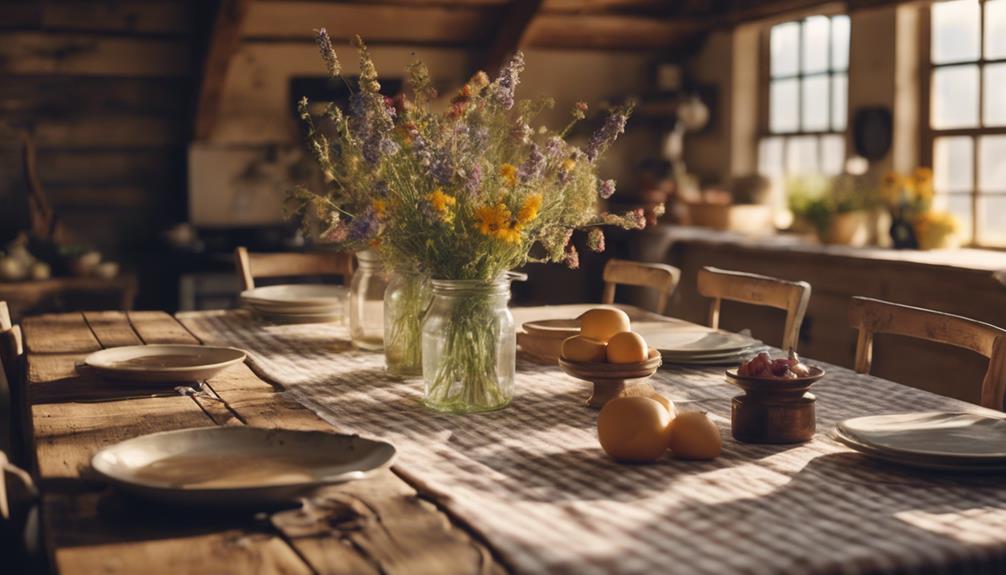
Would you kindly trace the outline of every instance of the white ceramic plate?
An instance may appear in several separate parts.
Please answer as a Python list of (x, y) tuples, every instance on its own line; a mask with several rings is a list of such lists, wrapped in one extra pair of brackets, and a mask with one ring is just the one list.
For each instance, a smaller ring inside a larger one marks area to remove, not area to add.
[(926, 412), (859, 417), (838, 423), (838, 428), (843, 435), (877, 450), (897, 455), (906, 455), (916, 457), (938, 457), (944, 460), (995, 461), (1006, 463), (1006, 418), (995, 418), (966, 413)]
[(738, 352), (763, 342), (744, 335), (697, 326), (686, 326), (668, 325), (662, 322), (635, 322), (632, 327), (635, 331), (644, 337), (649, 345), (658, 349), (664, 354), (675, 355), (685, 355)]
[(291, 305), (291, 307), (304, 306), (331, 306), (342, 305), (348, 297), (348, 289), (342, 286), (319, 284), (292, 284), (288, 285), (279, 285), (256, 288), (242, 292), (241, 297), (244, 301), (265, 305)]
[(923, 469), (942, 471), (974, 473), (1001, 473), (1006, 472), (1006, 463), (998, 462), (975, 462), (968, 460), (953, 459), (949, 460), (931, 457), (914, 456), (903, 454), (896, 454), (876, 449), (860, 442), (844, 434), (837, 426), (832, 433), (832, 437), (853, 450), (870, 457), (895, 464)]
[(361, 479), (391, 463), (396, 450), (390, 443), (355, 436), (313, 431), (302, 431), (235, 426), (221, 426), (155, 433), (124, 441), (99, 451), (91, 460), (94, 471), (115, 486), (133, 494), (166, 502), (216, 506), (271, 505), (294, 501), (321, 486)]
[(242, 350), (231, 348), (194, 345), (141, 345), (105, 349), (88, 355), (84, 360), (85, 365), (100, 375), (112, 378), (144, 382), (159, 382), (170, 383), (202, 381), (209, 378), (230, 366), (243, 361), (247, 355)]
[(343, 323), (346, 321), (345, 314), (340, 313), (330, 314), (283, 314), (255, 312), (262, 319), (271, 322), (285, 324), (304, 324), (327, 323)]

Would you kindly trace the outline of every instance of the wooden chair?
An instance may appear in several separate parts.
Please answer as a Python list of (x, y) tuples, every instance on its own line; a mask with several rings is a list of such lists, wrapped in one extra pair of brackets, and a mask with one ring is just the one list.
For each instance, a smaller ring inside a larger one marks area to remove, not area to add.
[(332, 275), (341, 276), (347, 285), (353, 273), (353, 256), (347, 253), (333, 252), (293, 253), (249, 253), (245, 247), (238, 247), (235, 251), (236, 268), (244, 290), (254, 289), (255, 285), (255, 278), (288, 277), (311, 275)]
[(989, 359), (989, 366), (981, 385), (980, 402), (982, 406), (1002, 411), (1006, 406), (1006, 330), (986, 323), (961, 316), (864, 297), (853, 297), (849, 310), (850, 325), (858, 330), (855, 368), (858, 373), (869, 373), (872, 363), (873, 339), (875, 332), (899, 335), (941, 343), (971, 350)]
[(730, 300), (755, 305), (772, 307), (786, 311), (786, 317), (782, 345), (783, 350), (797, 350), (800, 329), (811, 294), (811, 284), (801, 281), (795, 282), (744, 272), (724, 270), (712, 267), (704, 267), (699, 271), (697, 281), (698, 292), (702, 295), (713, 299), (710, 309), (709, 324), (711, 328), (718, 328), (722, 300)]
[(606, 264), (603, 272), (604, 288), (602, 299), (603, 304), (612, 304), (614, 300), (616, 285), (628, 285), (646, 287), (658, 290), (658, 298), (656, 307), (654, 311), (659, 314), (663, 314), (666, 308), (668, 299), (675, 289), (680, 278), (681, 273), (679, 269), (668, 265), (656, 263), (644, 263), (627, 260), (611, 259)]
[(38, 572), (42, 560), (39, 548), (38, 492), (29, 474), (22, 469), (12, 464), (4, 453), (0, 452), (0, 549), (4, 550), (2, 564), (14, 572)]
[(10, 457), (18, 461), (24, 461), (24, 451), (26, 447), (26, 426), (28, 410), (24, 356), (24, 344), (21, 327), (13, 324), (7, 303), (0, 300), (0, 373), (0, 417), (3, 421), (4, 428), (0, 433), (0, 449), (8, 453)]

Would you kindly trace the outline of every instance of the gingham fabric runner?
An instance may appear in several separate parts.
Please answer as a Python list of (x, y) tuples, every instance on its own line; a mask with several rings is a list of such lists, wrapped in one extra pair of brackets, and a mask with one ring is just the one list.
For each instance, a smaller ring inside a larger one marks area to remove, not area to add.
[(517, 395), (511, 407), (498, 412), (464, 417), (434, 414), (419, 406), (421, 383), (393, 381), (383, 373), (383, 355), (350, 350), (345, 328), (325, 325), (264, 326), (242, 312), (199, 312), (179, 317), (206, 344), (229, 345), (248, 349), (253, 368), (341, 430), (391, 440), (400, 452), (395, 468), (420, 491), (432, 497), (481, 534), (514, 571), (530, 573), (758, 573), (966, 571), (1006, 572), (1006, 483), (1000, 478), (927, 475), (868, 461), (825, 436), (838, 420), (860, 415), (923, 410), (980, 410), (967, 404), (828, 365), (829, 375), (817, 385), (818, 435), (812, 442), (797, 446), (744, 445), (729, 436), (729, 400), (738, 390), (724, 381), (721, 368), (689, 369), (673, 366), (657, 373), (653, 385), (682, 408), (708, 410), (721, 428), (725, 441), (723, 456), (711, 462), (685, 462), (667, 458), (653, 465), (629, 466), (614, 464), (600, 450), (595, 431), (596, 412), (582, 406), (588, 386), (551, 367), (519, 362)]

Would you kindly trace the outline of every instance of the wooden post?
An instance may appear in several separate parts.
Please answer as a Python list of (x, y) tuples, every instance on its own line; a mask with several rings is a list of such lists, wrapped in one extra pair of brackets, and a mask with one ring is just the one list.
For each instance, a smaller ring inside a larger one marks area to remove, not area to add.
[(217, 119), (223, 89), (230, 62), (240, 45), (242, 27), (252, 4), (251, 0), (221, 0), (210, 31), (208, 45), (202, 69), (202, 76), (197, 100), (194, 136), (195, 141), (204, 141), (209, 139)]

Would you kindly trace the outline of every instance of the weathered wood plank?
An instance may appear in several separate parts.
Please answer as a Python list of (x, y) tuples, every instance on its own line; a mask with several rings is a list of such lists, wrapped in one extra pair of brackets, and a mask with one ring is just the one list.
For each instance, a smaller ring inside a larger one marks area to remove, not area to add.
[(24, 324), (26, 343), (26, 350), (30, 353), (72, 353), (85, 354), (100, 350), (100, 346), (81, 314), (66, 314), (60, 315), (50, 314), (25, 319)]
[(72, 494), (45, 492), (42, 501), (42, 521), (52, 553), (53, 565), (61, 575), (90, 574), (122, 574), (237, 573), (300, 575), (312, 572), (280, 537), (253, 526), (248, 514), (237, 514), (153, 505), (110, 492), (76, 493)]
[(100, 311), (96, 312), (84, 312), (84, 317), (99, 343), (105, 348), (135, 345), (141, 345), (142, 341), (132, 328), (125, 314), (121, 312), (107, 311)]
[[(71, 31), (95, 31), (125, 33), (148, 33), (186, 35), (191, 33), (193, 24), (192, 3), (188, 1), (100, 2), (87, 2), (56, 0), (48, 0), (42, 4), (41, 23), (44, 28)], [(0, 10), (1, 17), (4, 10)]]
[(680, 47), (693, 42), (708, 28), (706, 24), (691, 20), (662, 20), (632, 16), (608, 15), (566, 15), (545, 13), (538, 16), (532, 21), (526, 34), (525, 42), (528, 47), (555, 48), (652, 50)]
[(121, 115), (160, 115), (181, 119), (185, 116), (191, 89), (187, 82), (176, 79), (146, 78), (49, 76), (30, 75), (26, 76), (8, 76), (0, 85), (0, 113), (53, 118), (66, 118), (96, 114)]
[(142, 39), (59, 33), (19, 32), (2, 32), (0, 36), (0, 72), (7, 74), (59, 74), (95, 76), (162, 77), (176, 77), (188, 75), (190, 69), (190, 49), (188, 43), (182, 40)]
[(133, 327), (145, 344), (200, 344), (199, 340), (167, 313), (156, 311), (135, 311), (127, 313), (129, 320)]
[(97, 150), (74, 151), (41, 148), (39, 155), (40, 174), (43, 186), (99, 184), (110, 185), (161, 185), (165, 182), (177, 182), (182, 185), (179, 168), (184, 160), (184, 151), (181, 147), (159, 150)]
[(210, 137), (218, 115), (227, 74), (231, 61), (238, 49), (241, 39), (242, 29), (253, 2), (249, 0), (221, 0), (210, 35), (209, 43), (203, 65), (199, 90), (194, 131), (196, 141), (204, 141)]
[(177, 119), (167, 116), (156, 116), (100, 115), (92, 114), (87, 116), (68, 118), (27, 117), (19, 116), (0, 118), (0, 130), (8, 129), (13, 131), (30, 125), (36, 145), (40, 147), (79, 148), (90, 150), (105, 148), (161, 148), (184, 144), (183, 128)]

